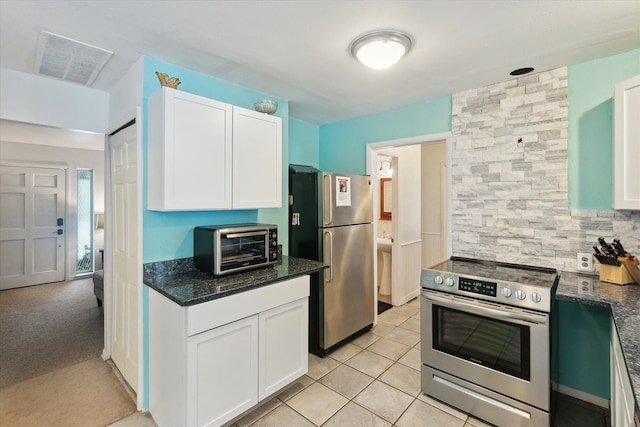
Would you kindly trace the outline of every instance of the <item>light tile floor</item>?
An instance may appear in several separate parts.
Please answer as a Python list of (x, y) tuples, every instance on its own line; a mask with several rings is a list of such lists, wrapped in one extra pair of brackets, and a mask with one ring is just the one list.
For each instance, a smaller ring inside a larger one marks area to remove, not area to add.
[(378, 324), (370, 331), (322, 358), (310, 354), (308, 373), (283, 392), (235, 422), (229, 427), (262, 426), (393, 426), (404, 427), (433, 425), (446, 427), (483, 426), (488, 425), (420, 393), (420, 347), (419, 299), (415, 299), (404, 305), (390, 309), (378, 316)]

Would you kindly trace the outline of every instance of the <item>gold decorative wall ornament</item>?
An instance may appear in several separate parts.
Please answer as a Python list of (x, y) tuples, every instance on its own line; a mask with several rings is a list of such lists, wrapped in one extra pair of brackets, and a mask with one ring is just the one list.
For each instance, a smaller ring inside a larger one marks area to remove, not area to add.
[(169, 77), (168, 74), (156, 71), (155, 73), (158, 78), (160, 82), (161, 86), (168, 87), (175, 89), (177, 89), (177, 86), (181, 84), (181, 83), (178, 77)]

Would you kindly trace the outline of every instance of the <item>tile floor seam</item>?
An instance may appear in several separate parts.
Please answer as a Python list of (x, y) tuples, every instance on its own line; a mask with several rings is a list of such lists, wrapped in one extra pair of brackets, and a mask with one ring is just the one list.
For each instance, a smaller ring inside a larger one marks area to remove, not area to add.
[(397, 423), (408, 410), (416, 401), (417, 399), (418, 401), (417, 396), (404, 410), (392, 424), (392, 427), (396, 427), (397, 425)]

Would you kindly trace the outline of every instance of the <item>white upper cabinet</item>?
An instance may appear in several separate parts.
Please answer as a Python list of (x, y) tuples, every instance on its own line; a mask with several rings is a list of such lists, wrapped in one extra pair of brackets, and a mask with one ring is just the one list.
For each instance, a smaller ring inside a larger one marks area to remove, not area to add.
[(640, 75), (619, 83), (615, 86), (614, 103), (614, 153), (613, 176), (613, 209), (621, 209), (640, 210)]
[(152, 210), (168, 211), (173, 210), (199, 210), (231, 208), (232, 116), (232, 105), (164, 87), (149, 98), (148, 111), (149, 115), (148, 138), (148, 208)]
[(281, 207), (282, 177), (282, 127), (281, 118), (234, 106), (233, 115), (233, 207), (238, 209), (267, 208)]
[(256, 112), (193, 94), (163, 87), (149, 98), (148, 155), (148, 209), (163, 211), (181, 211), (232, 209), (247, 209), (281, 207), (282, 167), (282, 127), (280, 118)]

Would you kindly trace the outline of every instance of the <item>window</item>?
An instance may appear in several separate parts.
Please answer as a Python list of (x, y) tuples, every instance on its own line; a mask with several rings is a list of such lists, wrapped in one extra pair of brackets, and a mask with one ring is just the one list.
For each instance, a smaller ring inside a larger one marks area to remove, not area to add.
[(77, 247), (76, 251), (77, 257), (76, 270), (76, 274), (89, 273), (93, 271), (93, 205), (93, 170), (77, 170)]

